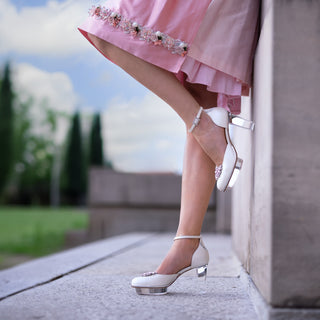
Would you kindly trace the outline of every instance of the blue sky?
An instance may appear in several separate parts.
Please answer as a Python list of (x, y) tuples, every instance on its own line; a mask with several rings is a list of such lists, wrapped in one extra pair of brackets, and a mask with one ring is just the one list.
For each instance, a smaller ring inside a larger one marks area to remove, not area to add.
[[(125, 91), (125, 95), (130, 98), (138, 96), (144, 96), (146, 92), (144, 88), (129, 77), (125, 73), (108, 61), (89, 44), (85, 38), (77, 34), (87, 46), (87, 50), (67, 56), (38, 54), (34, 52), (31, 54), (27, 54), (11, 51), (7, 54), (2, 55), (2, 61), (7, 59), (13, 62), (24, 62), (29, 63), (38, 68), (50, 72), (63, 71), (69, 75), (72, 81), (76, 91), (79, 95), (80, 99), (78, 107), (83, 108), (89, 105), (96, 110), (104, 110), (106, 103), (106, 98), (111, 99), (121, 94)], [(50, 1), (40, 0), (12, 0), (11, 3), (20, 11), (30, 7), (43, 7)], [(89, 7), (93, 1), (86, 1), (84, 8)], [(63, 0), (55, 1), (61, 3), (67, 2)], [(86, 18), (86, 8), (83, 13)], [(125, 79), (125, 86), (122, 84)], [(84, 0), (79, 2), (85, 3)], [(75, 24), (75, 32), (77, 32)], [(80, 23), (83, 20), (79, 19)]]
[[(50, 107), (70, 112), (79, 109), (84, 113), (90, 114), (95, 111), (101, 111), (103, 116), (105, 147), (105, 151), (118, 169), (125, 171), (181, 171), (181, 167), (184, 139), (184, 130), (182, 122), (169, 107), (97, 52), (77, 30), (77, 26), (87, 17), (87, 11), (95, 0), (1, 0), (0, 7), (0, 67), (7, 61), (11, 61), (17, 91), (35, 97), (39, 100), (44, 99), (51, 101)], [(60, 128), (60, 136), (65, 135), (67, 128)]]
[[(41, 0), (14, 0), (12, 1), (11, 1), (16, 7), (19, 11), (22, 7), (23, 8), (27, 6), (30, 7), (43, 6), (43, 4), (48, 2), (49, 1)], [(57, 0), (57, 2), (63, 2), (63, 0)]]

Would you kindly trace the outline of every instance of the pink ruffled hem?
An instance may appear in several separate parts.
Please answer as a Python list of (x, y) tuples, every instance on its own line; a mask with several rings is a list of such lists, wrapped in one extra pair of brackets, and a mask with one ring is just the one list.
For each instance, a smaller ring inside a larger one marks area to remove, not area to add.
[(192, 83), (196, 83), (206, 85), (208, 91), (219, 93), (218, 94), (217, 106), (222, 107), (226, 109), (230, 112), (234, 114), (239, 114), (241, 111), (241, 95), (247, 93), (248, 87), (240, 81), (232, 76), (220, 71), (215, 69), (196, 60), (188, 56), (187, 56), (181, 67), (180, 71), (177, 75), (178, 79), (182, 80), (182, 72), (188, 77), (184, 80)]

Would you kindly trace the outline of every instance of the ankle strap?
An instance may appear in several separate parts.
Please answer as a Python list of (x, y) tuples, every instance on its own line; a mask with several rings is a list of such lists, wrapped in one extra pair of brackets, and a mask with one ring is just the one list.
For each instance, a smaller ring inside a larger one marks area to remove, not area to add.
[(193, 132), (193, 131), (198, 124), (199, 124), (201, 115), (203, 110), (203, 107), (200, 106), (200, 108), (195, 118), (194, 119), (193, 123), (191, 127), (188, 131), (189, 133)]
[(177, 236), (173, 239), (175, 240), (182, 239), (200, 239), (201, 237), (201, 235), (197, 236), (191, 236), (185, 235), (187, 236)]

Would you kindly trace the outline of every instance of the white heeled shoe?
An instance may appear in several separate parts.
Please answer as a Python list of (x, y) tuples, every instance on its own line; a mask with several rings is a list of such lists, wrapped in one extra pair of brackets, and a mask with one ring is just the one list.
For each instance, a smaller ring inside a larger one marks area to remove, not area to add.
[(192, 261), (190, 266), (185, 268), (181, 270), (175, 274), (159, 274), (155, 272), (151, 272), (145, 273), (142, 276), (134, 278), (131, 283), (131, 286), (135, 288), (138, 294), (147, 295), (162, 295), (167, 293), (167, 289), (170, 285), (174, 283), (177, 278), (184, 273), (188, 271), (193, 269), (197, 269), (197, 273), (198, 277), (206, 276), (207, 272), (207, 267), (209, 260), (209, 254), (202, 240), (201, 236), (179, 236), (174, 238), (174, 240), (192, 238), (200, 239), (198, 248), (197, 248), (192, 257)]
[[(206, 109), (205, 111), (216, 125), (221, 127), (225, 129), (225, 134), (227, 141), (227, 145), (223, 159), (223, 163), (215, 168), (215, 177), (217, 182), (217, 186), (218, 190), (223, 191), (232, 188), (237, 179), (238, 175), (243, 163), (242, 159), (238, 158), (237, 152), (234, 146), (230, 137), (229, 128), (230, 125), (233, 125), (253, 131), (254, 127), (254, 122), (246, 120), (238, 116), (233, 115), (225, 109), (221, 107), (215, 107), (210, 109)], [(200, 107), (199, 111), (195, 118), (191, 128), (190, 128), (189, 132), (192, 132), (199, 123), (201, 118), (201, 114), (204, 108)]]

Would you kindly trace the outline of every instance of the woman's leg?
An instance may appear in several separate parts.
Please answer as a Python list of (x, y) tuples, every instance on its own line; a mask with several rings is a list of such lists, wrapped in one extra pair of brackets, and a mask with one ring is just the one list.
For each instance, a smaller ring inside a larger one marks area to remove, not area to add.
[[(197, 129), (197, 136), (187, 133), (182, 182), (182, 192), (180, 217), (177, 235), (200, 235), (203, 220), (214, 185), (214, 165), (222, 163), (226, 143), (223, 129), (216, 126), (204, 113)], [(173, 74), (167, 71), (146, 62), (94, 36), (89, 36), (93, 43), (101, 52), (138, 81), (165, 101), (178, 113), (185, 123), (187, 128), (191, 126), (194, 118), (198, 111), (200, 104), (204, 107), (211, 107), (215, 105), (213, 98), (213, 105), (207, 104), (208, 98), (202, 93), (207, 91), (200, 86), (194, 85), (187, 89), (179, 82)], [(185, 239), (174, 242), (169, 252), (156, 272), (163, 274), (170, 274), (175, 273), (185, 267), (190, 265), (192, 256), (199, 243), (199, 239)]]
[[(184, 158), (184, 162), (182, 180), (182, 185), (181, 204), (179, 225), (177, 232), (177, 236), (182, 235), (200, 235), (203, 221), (212, 192), (215, 184), (214, 171), (215, 165), (203, 150), (190, 132), (187, 136)], [(186, 267), (191, 264), (192, 255), (198, 246), (199, 239), (185, 239), (183, 240), (174, 241), (172, 246), (167, 255), (157, 270), (161, 274), (173, 274)]]
[[(189, 91), (178, 81), (174, 74), (147, 62), (117, 47), (94, 36), (89, 34), (90, 39), (99, 51), (124, 70), (139, 82), (149, 89), (170, 105), (178, 114), (185, 123), (187, 128), (190, 128), (199, 109), (199, 104)], [(214, 163), (218, 165), (222, 163), (225, 150), (227, 145), (225, 138), (224, 129), (215, 125), (209, 116), (203, 113), (199, 124), (192, 133), (203, 149), (209, 156)]]
[[(179, 223), (178, 229), (176, 235), (200, 235), (203, 222), (214, 186), (215, 182), (215, 178), (214, 173), (215, 165), (201, 147), (192, 134), (187, 133), (187, 136), (184, 155), (181, 197), (181, 205)], [(185, 239), (182, 241), (174, 241), (172, 246), (165, 258), (156, 271), (160, 274), (174, 274), (191, 264), (192, 255), (197, 248), (199, 243), (199, 239)], [(207, 91), (205, 86), (196, 84), (184, 83), (187, 89), (201, 106), (208, 108), (216, 106), (217, 94), (211, 93)]]

